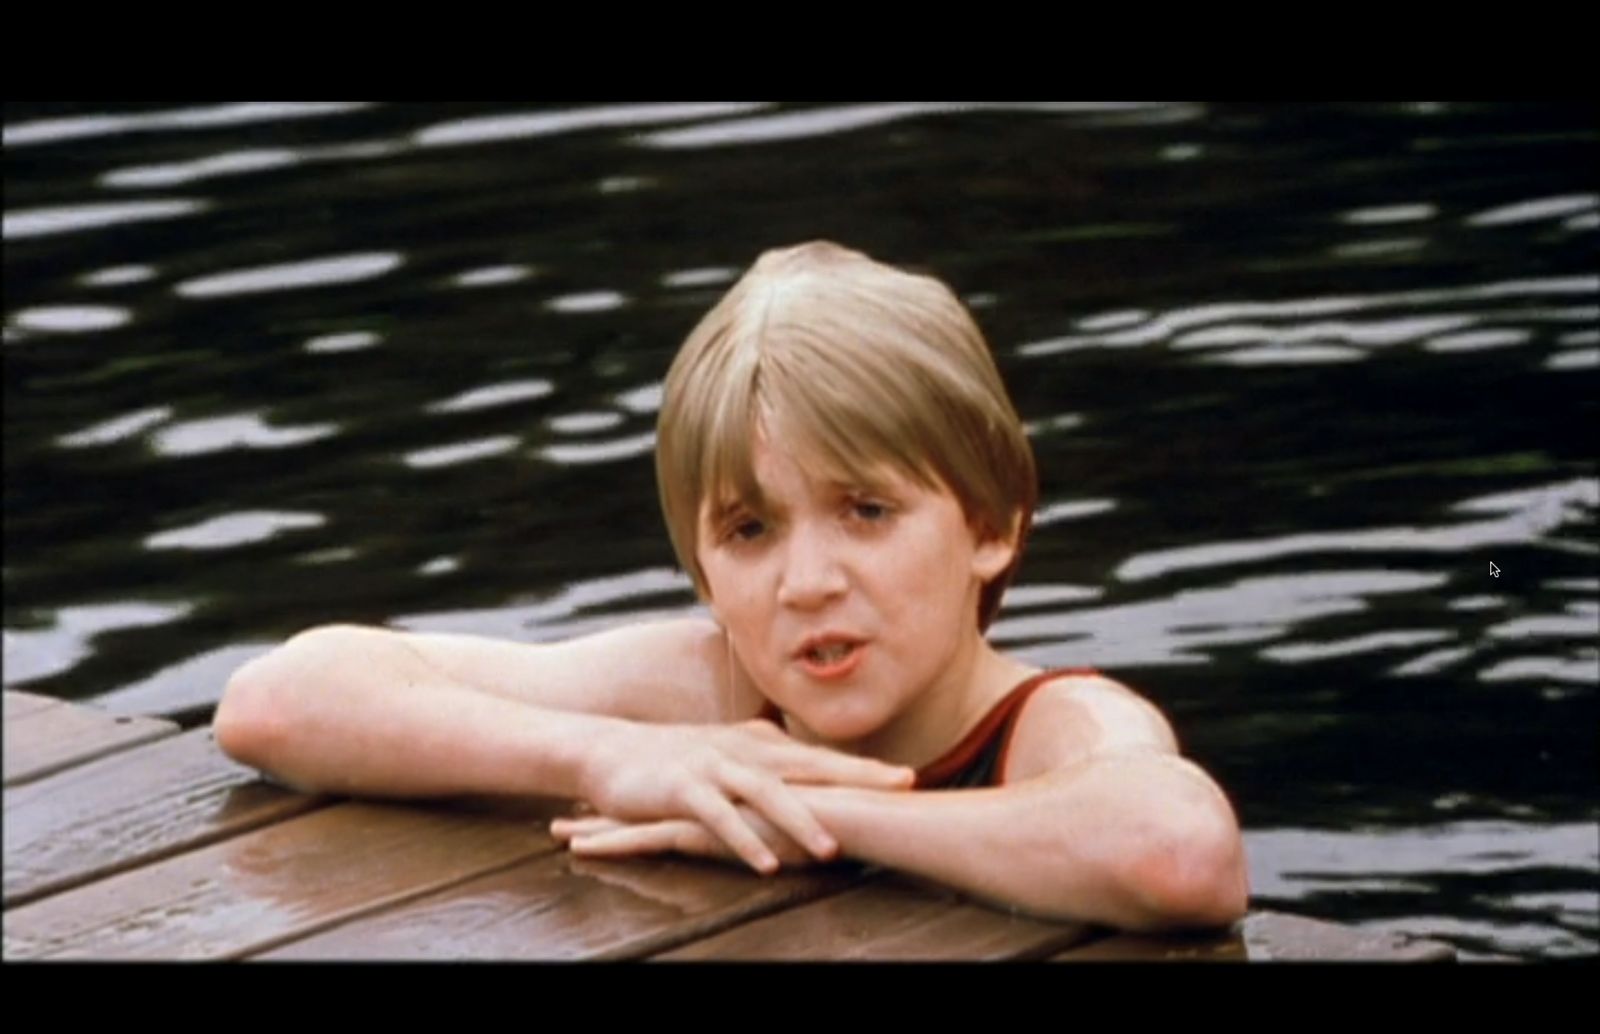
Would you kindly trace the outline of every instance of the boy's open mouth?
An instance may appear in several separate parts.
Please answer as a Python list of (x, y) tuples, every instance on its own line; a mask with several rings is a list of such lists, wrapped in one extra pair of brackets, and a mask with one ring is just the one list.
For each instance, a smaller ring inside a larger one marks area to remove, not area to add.
[(794, 656), (802, 668), (815, 677), (824, 678), (842, 677), (854, 669), (860, 658), (865, 642), (832, 634), (807, 640)]
[(855, 649), (855, 644), (840, 642), (818, 647), (813, 647), (806, 651), (805, 657), (810, 660), (817, 663), (833, 663), (842, 659)]

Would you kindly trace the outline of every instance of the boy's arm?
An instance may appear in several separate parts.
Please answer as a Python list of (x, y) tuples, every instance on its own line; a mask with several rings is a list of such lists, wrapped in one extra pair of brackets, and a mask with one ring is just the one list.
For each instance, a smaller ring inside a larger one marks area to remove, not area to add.
[(906, 770), (794, 742), (763, 721), (726, 724), (720, 665), (727, 661), (714, 625), (690, 621), (627, 628), (562, 644), (529, 646), (463, 637), (416, 636), (379, 629), (333, 626), (310, 631), (240, 669), (230, 681), (213, 723), (219, 745), (232, 757), (302, 789), (364, 795), (418, 797), (464, 794), (515, 794), (581, 797), (633, 821), (689, 816), (705, 824), (742, 858), (761, 869), (777, 864), (732, 801), (743, 800), (819, 854), (830, 857), (835, 846), (786, 784), (785, 779), (866, 786), (906, 785)]
[[(1099, 922), (1127, 929), (1224, 925), (1243, 915), (1247, 896), (1245, 862), (1236, 819), (1223, 793), (1198, 767), (1178, 757), (1169, 726), (1151, 705), (1107, 679), (1077, 679), (1042, 688), (1019, 720), (1004, 786), (977, 790), (889, 793), (834, 787), (796, 787), (799, 797), (838, 840), (845, 855), (936, 880), (992, 902), (1052, 917)], [(716, 853), (716, 845), (691, 823), (659, 823), (653, 827), (582, 820), (562, 825), (560, 832), (585, 838), (574, 850), (596, 854), (646, 853), (652, 849)]]
[(1172, 755), (1153, 752), (1110, 755), (1000, 788), (898, 795), (831, 787), (800, 788), (801, 799), (839, 841), (844, 854), (936, 880), (988, 901), (1048, 917), (1096, 922), (1131, 930), (1225, 925), (1243, 916), (1247, 901), (1247, 876), (1237, 824), (1219, 790), (1197, 767)]
[(395, 796), (434, 796), (461, 793), (539, 793), (566, 796), (577, 792), (583, 751), (608, 716), (667, 722), (729, 721), (718, 712), (726, 679), (714, 625), (689, 620), (623, 628), (555, 645), (516, 644), (469, 636), (404, 633), (378, 628), (334, 624), (309, 630), (240, 668), (229, 680), (213, 722), (219, 745), (236, 759), (302, 788)]

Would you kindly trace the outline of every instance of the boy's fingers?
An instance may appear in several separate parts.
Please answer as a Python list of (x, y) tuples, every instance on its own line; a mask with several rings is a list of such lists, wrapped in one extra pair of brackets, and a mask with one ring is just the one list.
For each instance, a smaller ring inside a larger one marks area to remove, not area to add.
[(757, 833), (747, 824), (734, 805), (721, 794), (706, 784), (700, 784), (686, 794), (686, 803), (698, 819), (739, 857), (759, 872), (769, 874), (778, 870), (778, 860)]
[(910, 789), (917, 774), (910, 767), (888, 764), (874, 759), (857, 757), (826, 749), (800, 744), (790, 746), (783, 776), (791, 781), (842, 784), (885, 789)]
[(778, 778), (735, 764), (727, 764), (719, 773), (726, 788), (738, 796), (741, 800), (818, 859), (831, 860), (839, 852), (837, 843), (793, 792)]
[(558, 840), (568, 840), (582, 836), (590, 836), (611, 831), (629, 825), (618, 820), (600, 816), (588, 816), (580, 818), (556, 819), (550, 825), (550, 834)]
[(683, 823), (677, 821), (667, 821), (625, 827), (572, 838), (570, 846), (574, 853), (590, 857), (616, 857), (630, 855), (661, 853), (676, 849), (681, 831), (675, 828)]

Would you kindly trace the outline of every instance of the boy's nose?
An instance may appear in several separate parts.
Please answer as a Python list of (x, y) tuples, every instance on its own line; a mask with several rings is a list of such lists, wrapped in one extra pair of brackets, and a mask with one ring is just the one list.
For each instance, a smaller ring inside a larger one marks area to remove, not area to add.
[(826, 533), (798, 526), (790, 535), (777, 599), (781, 605), (801, 609), (813, 609), (844, 593), (847, 585), (846, 577)]

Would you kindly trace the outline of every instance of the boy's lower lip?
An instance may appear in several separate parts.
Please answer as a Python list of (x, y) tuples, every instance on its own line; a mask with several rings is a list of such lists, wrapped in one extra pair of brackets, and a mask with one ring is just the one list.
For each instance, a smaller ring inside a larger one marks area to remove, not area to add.
[(810, 677), (820, 680), (836, 680), (846, 678), (855, 671), (862, 661), (868, 644), (859, 642), (847, 654), (835, 661), (825, 662), (815, 661), (802, 654), (797, 660), (797, 664)]

